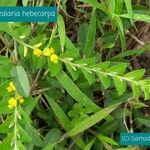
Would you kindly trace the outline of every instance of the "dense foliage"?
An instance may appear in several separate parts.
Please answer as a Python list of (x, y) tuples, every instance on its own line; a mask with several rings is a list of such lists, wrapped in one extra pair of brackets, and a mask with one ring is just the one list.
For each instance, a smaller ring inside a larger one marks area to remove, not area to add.
[[(143, 41), (145, 34), (149, 33), (150, 13), (149, 8), (150, 4), (148, 0), (141, 1), (121, 0), (66, 0), (34, 1), (24, 0), (20, 1), (14, 0), (0, 0), (0, 6), (13, 6), (19, 5), (28, 6), (46, 6), (53, 5), (58, 6), (58, 19), (57, 23), (0, 23), (0, 107), (0, 150), (49, 150), (53, 149), (58, 150), (77, 150), (81, 149), (86, 150), (101, 150), (105, 149), (112, 150), (145, 149), (147, 147), (125, 146), (119, 144), (119, 137), (121, 132), (149, 132), (150, 123), (149, 108), (150, 90), (149, 65), (141, 66), (140, 60), (147, 55), (150, 48), (150, 43)], [(139, 34), (142, 35), (139, 39)]]

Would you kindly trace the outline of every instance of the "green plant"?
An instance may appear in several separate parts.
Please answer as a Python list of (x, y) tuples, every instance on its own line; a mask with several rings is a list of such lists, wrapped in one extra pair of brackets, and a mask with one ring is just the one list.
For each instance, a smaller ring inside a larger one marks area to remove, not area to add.
[[(63, 149), (83, 149), (87, 150), (94, 149), (96, 150), (101, 149), (133, 149), (137, 147), (126, 147), (119, 145), (119, 136), (120, 132), (131, 132), (136, 131), (145, 132), (149, 132), (149, 116), (141, 112), (149, 106), (146, 102), (150, 99), (150, 79), (144, 76), (146, 69), (133, 69), (129, 58), (133, 58), (142, 54), (150, 48), (149, 44), (145, 45), (140, 48), (131, 50), (127, 50), (126, 31), (130, 32), (130, 28), (136, 28), (136, 21), (143, 21), (150, 24), (150, 15), (149, 10), (145, 6), (133, 4), (131, 0), (109, 0), (105, 1), (89, 0), (80, 0), (76, 2), (74, 8), (79, 16), (85, 15), (86, 17), (74, 19), (73, 24), (79, 23), (78, 31), (73, 33), (78, 37), (73, 42), (69, 36), (69, 28), (63, 17), (65, 14), (67, 19), (72, 20), (67, 11), (68, 1), (64, 1), (53, 1), (54, 4), (58, 6), (59, 13), (57, 21), (49, 31), (49, 23), (0, 23), (0, 37), (1, 43), (5, 45), (1, 51), (0, 62), (0, 113), (1, 117), (0, 134), (0, 149), (4, 150), (11, 149), (18, 150), (31, 149), (40, 149), (47, 150), (54, 149), (58, 150)], [(53, 2), (45, 2), (42, 3), (34, 2), (38, 5), (51, 5)], [(22, 1), (24, 6), (29, 5), (35, 5), (27, 1)], [(17, 0), (12, 0), (12, 5), (16, 5)], [(1, 0), (0, 5), (9, 5)], [(81, 8), (76, 6), (81, 4)], [(64, 12), (63, 16), (60, 10)]]

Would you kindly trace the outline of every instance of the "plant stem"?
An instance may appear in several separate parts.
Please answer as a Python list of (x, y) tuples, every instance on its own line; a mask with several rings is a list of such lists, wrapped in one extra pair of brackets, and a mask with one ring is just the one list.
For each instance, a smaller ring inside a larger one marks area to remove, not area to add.
[(17, 111), (17, 106), (15, 107), (14, 118), (14, 150), (20, 150), (18, 149), (17, 136), (18, 131), (17, 126), (17, 120), (18, 122), (17, 118), (18, 110)]
[(72, 62), (68, 61), (64, 59), (59, 58), (59, 60), (63, 62), (72, 65), (70, 66), (74, 66), (74, 67), (83, 69), (89, 72), (101, 73), (101, 74), (112, 77), (116, 77), (120, 79), (120, 80), (124, 80), (130, 83), (133, 83), (137, 85), (141, 86), (143, 85), (139, 83), (141, 82), (135, 81), (134, 80), (121, 76), (120, 76), (114, 73), (105, 72), (103, 71), (99, 68), (91, 68), (84, 66), (81, 64), (76, 64)]

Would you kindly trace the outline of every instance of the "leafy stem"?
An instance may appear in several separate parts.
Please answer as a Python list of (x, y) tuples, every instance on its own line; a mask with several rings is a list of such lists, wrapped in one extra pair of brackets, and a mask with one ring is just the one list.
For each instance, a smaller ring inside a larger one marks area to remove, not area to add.
[(15, 107), (14, 116), (14, 150), (18, 150), (18, 143), (17, 140), (18, 130), (17, 126), (18, 120), (17, 114), (18, 116), (18, 111), (17, 107)]
[(65, 63), (70, 65), (70, 66), (86, 70), (86, 71), (92, 73), (90, 72), (100, 73), (106, 76), (115, 77), (119, 78), (120, 80), (124, 80), (130, 83), (132, 82), (133, 83), (137, 85), (143, 86), (142, 85), (139, 81), (132, 80), (132, 79), (117, 75), (117, 74), (110, 72), (112, 73), (106, 72), (105, 72), (100, 68), (93, 68), (87, 67), (86, 68), (87, 64), (77, 64), (67, 60), (68, 59), (62, 59), (60, 58), (58, 59)]
[[(117, 90), (118, 94), (118, 95), (122, 95), (125, 92), (126, 88), (126, 82), (131, 84), (133, 94), (136, 99), (140, 97), (142, 93), (141, 94), (142, 90), (144, 93), (145, 99), (149, 99), (150, 97), (150, 91), (149, 93), (150, 88), (150, 84), (149, 80), (141, 80), (144, 74), (144, 69), (133, 71), (130, 72), (124, 75), (122, 74), (124, 73), (126, 69), (126, 65), (123, 65), (123, 64), (119, 66), (106, 67), (106, 70), (105, 70), (100, 67), (96, 67), (86, 66), (88, 65), (83, 63), (81, 64), (80, 64), (72, 62), (73, 59), (71, 58), (60, 58), (58, 59), (66, 64), (70, 65), (71, 68), (75, 71), (76, 71), (76, 68), (80, 68), (82, 71), (86, 71), (88, 74), (89, 72), (88, 76), (93, 73), (93, 72), (97, 74), (105, 89), (107, 89), (111, 84), (110, 78), (112, 78), (114, 82), (114, 84)], [(89, 78), (88, 81), (92, 80)], [(119, 71), (122, 69), (122, 72)]]

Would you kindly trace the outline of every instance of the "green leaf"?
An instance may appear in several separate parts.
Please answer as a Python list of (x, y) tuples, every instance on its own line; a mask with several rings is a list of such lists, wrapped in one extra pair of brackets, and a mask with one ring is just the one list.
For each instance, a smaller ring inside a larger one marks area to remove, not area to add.
[(32, 139), (20, 125), (18, 123), (18, 130), (21, 138), (20, 139), (21, 142), (24, 143), (28, 143), (32, 141)]
[(140, 88), (138, 84), (137, 86), (137, 84), (133, 82), (132, 84), (131, 82), (132, 87), (133, 95), (135, 98), (139, 98), (141, 94), (141, 86)]
[(85, 148), (84, 146), (84, 150), (90, 150), (91, 149), (93, 144), (95, 140), (95, 139), (91, 140), (86, 146)]
[(123, 76), (125, 77), (132, 80), (139, 80), (143, 77), (145, 73), (145, 69), (140, 69), (142, 70), (137, 70), (130, 72)]
[(10, 144), (11, 146), (11, 140), (13, 139), (14, 133), (12, 133), (8, 135), (0, 144), (0, 149), (3, 150), (10, 150), (11, 149)]
[(99, 79), (106, 90), (110, 85), (111, 83), (110, 77), (102, 74), (98, 72), (97, 71), (97, 75)]
[(30, 118), (29, 114), (28, 114), (23, 110), (21, 106), (19, 106), (18, 109), (18, 111), (22, 117), (21, 122), (24, 124), (28, 123), (32, 123), (32, 120)]
[(26, 148), (18, 139), (18, 146), (19, 150), (26, 150)]
[(45, 95), (47, 100), (51, 107), (58, 119), (64, 129), (68, 131), (70, 128), (70, 123), (71, 125), (70, 121), (66, 115), (61, 108), (62, 107), (58, 107), (60, 106), (51, 98), (47, 95)]
[(12, 61), (10, 59), (5, 56), (0, 56), (0, 64), (10, 63)]
[(79, 75), (77, 70), (74, 70), (77, 68), (73, 68), (70, 64), (66, 64), (66, 67), (68, 71), (71, 75), (74, 81), (78, 78), (78, 74)]
[(119, 96), (123, 94), (125, 92), (126, 88), (126, 81), (123, 80), (117, 77), (113, 77), (114, 83), (117, 90)]
[(29, 115), (30, 115), (33, 110), (37, 104), (39, 100), (39, 97), (34, 97), (36, 98), (30, 97), (26, 98), (24, 104), (25, 108), (24, 106), (24, 110), (28, 116)]
[(150, 93), (149, 88), (145, 87), (142, 87), (143, 92), (144, 90), (145, 100), (149, 100), (150, 98)]
[(66, 32), (65, 34), (66, 30), (65, 32), (65, 25), (63, 17), (60, 15), (58, 15), (58, 23), (57, 21), (58, 25), (58, 30), (60, 39), (60, 43), (62, 51), (64, 51), (65, 41), (66, 35), (65, 37)]
[[(133, 19), (136, 21), (141, 21), (145, 22), (150, 23), (150, 16), (149, 15), (139, 14), (141, 13), (138, 14), (134, 13), (133, 15)], [(124, 15), (120, 15), (120, 17), (129, 18), (130, 18), (130, 15), (128, 14), (122, 14)]]
[(126, 41), (125, 37), (123, 24), (121, 19), (117, 16), (116, 18), (115, 16), (115, 22), (118, 28), (119, 32), (120, 38), (122, 49), (123, 50), (127, 49), (126, 48)]
[[(71, 123), (69, 119), (60, 106), (51, 98), (47, 95), (45, 93), (46, 98), (52, 109), (54, 113), (58, 119), (62, 126), (66, 131), (69, 131), (71, 127)], [(85, 144), (84, 143), (82, 139), (80, 137), (76, 142), (77, 145), (82, 149)], [(76, 140), (76, 137), (73, 137), (73, 140)]]
[(11, 125), (11, 128), (14, 124), (13, 120), (14, 122), (14, 115), (12, 115), (6, 119), (0, 126), (0, 132), (2, 133), (6, 133), (10, 130), (9, 126)]
[(58, 57), (63, 58), (74, 58), (72, 59), (77, 58), (79, 57), (79, 50), (67, 50), (67, 51), (63, 53)]
[(0, 114), (8, 114), (13, 110), (11, 110), (7, 107), (8, 103), (9, 102), (5, 99), (1, 101), (0, 104)]
[(30, 87), (28, 78), (27, 74), (22, 66), (15, 66), (17, 67), (13, 67), (11, 71), (14, 82), (17, 90), (19, 94), (25, 97), (28, 97), (30, 92)]
[(17, 0), (10, 0), (12, 1), (8, 0), (1, 0), (0, 2), (0, 6), (16, 6), (17, 2)]
[(6, 63), (2, 65), (0, 65), (0, 71), (1, 69), (0, 73), (0, 77), (5, 78), (10, 78), (11, 76), (11, 72), (10, 71), (11, 69), (14, 65), (13, 64), (8, 62), (9, 63)]
[(122, 64), (118, 64), (111, 67), (106, 70), (106, 72), (107, 72), (118, 75), (123, 75), (126, 70), (127, 66), (127, 63), (120, 63)]
[(97, 2), (97, 0), (77, 0), (79, 1), (90, 4), (92, 7), (97, 8), (101, 10), (107, 14), (109, 15), (109, 17), (112, 15), (106, 6), (101, 3)]
[(27, 123), (26, 125), (25, 123), (25, 130), (28, 135), (32, 138), (32, 143), (36, 146), (41, 147), (42, 145), (42, 140), (39, 134), (36, 130), (31, 124)]
[(141, 123), (141, 124), (146, 126), (150, 128), (150, 118), (137, 118), (138, 122)]
[(65, 37), (65, 46), (67, 50), (75, 50), (76, 48), (69, 38), (66, 36)]
[(128, 56), (132, 56), (136, 55), (137, 56), (145, 52), (146, 51), (148, 51), (150, 46), (148, 43), (147, 45), (146, 45), (142, 47), (137, 49), (136, 47), (136, 49), (128, 50), (122, 52), (117, 55), (114, 56), (113, 59), (116, 58), (123, 58)]
[(61, 67), (62, 63), (60, 61), (56, 64), (52, 62), (49, 60), (48, 59), (48, 63), (51, 76), (53, 77), (57, 75), (58, 75), (62, 68)]
[(49, 150), (53, 148), (61, 138), (62, 136), (62, 131), (61, 133), (60, 129), (56, 128), (52, 128), (46, 135), (44, 139), (43, 144), (44, 149), (42, 150)]
[(100, 141), (108, 143), (112, 145), (118, 145), (116, 146), (120, 145), (112, 139), (106, 136), (100, 134), (98, 135), (97, 136), (97, 137)]
[(133, 26), (132, 16), (133, 17), (132, 5), (131, 0), (124, 0), (125, 2), (125, 6), (126, 4), (127, 11), (130, 17), (130, 21)]
[(83, 49), (84, 49), (86, 41), (87, 33), (89, 26), (87, 23), (81, 23), (79, 26), (77, 33), (77, 44)]
[(95, 83), (96, 80), (93, 73), (91, 72), (86, 71), (88, 70), (81, 69), (85, 77), (88, 81), (90, 85)]
[(97, 9), (93, 8), (90, 21), (90, 25), (88, 29), (87, 38), (86, 36), (86, 41), (84, 49), (84, 52), (86, 56), (90, 56), (91, 53), (94, 47), (95, 43), (96, 28), (96, 10)]
[(99, 107), (86, 96), (74, 83), (68, 76), (65, 72), (62, 71), (59, 75), (56, 76), (58, 80), (66, 91), (68, 92), (70, 96), (71, 96), (78, 102), (90, 109), (94, 112), (98, 111), (99, 109)]
[(116, 3), (115, 0), (110, 0), (109, 5), (109, 9), (113, 12), (115, 12)]
[(82, 132), (91, 127), (100, 121), (105, 118), (114, 110), (121, 104), (120, 102), (115, 104), (114, 104), (110, 106), (99, 111), (93, 115), (84, 120), (78, 124), (71, 130), (68, 132), (69, 137), (70, 136), (73, 136)]

